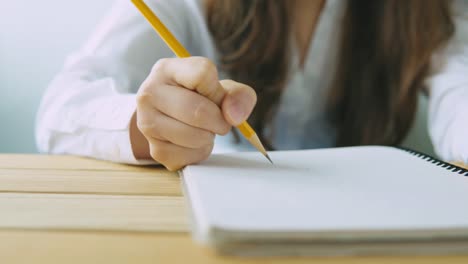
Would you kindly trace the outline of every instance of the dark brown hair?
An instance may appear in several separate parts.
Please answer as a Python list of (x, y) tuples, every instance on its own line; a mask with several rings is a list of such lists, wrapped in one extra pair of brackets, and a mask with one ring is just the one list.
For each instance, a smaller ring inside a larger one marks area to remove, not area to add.
[[(348, 0), (342, 24), (340, 47), (334, 81), (329, 93), (329, 108), (330, 118), (337, 130), (337, 146), (372, 144), (395, 145), (402, 141), (411, 127), (416, 112), (418, 93), (424, 86), (424, 80), (429, 74), (432, 55), (450, 39), (454, 31), (454, 26), (451, 11), (451, 1), (443, 0)], [(288, 77), (288, 40), (290, 36), (288, 2), (284, 0), (205, 0), (207, 23), (213, 37), (220, 56), (220, 67), (229, 73), (232, 78), (252, 86), (257, 92), (258, 102), (250, 121), (265, 142), (269, 137), (265, 132), (265, 125), (271, 121)]]

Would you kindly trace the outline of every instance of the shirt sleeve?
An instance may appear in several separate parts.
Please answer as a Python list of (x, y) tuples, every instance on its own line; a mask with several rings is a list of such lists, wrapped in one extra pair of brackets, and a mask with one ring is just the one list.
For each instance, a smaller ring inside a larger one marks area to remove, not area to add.
[[(124, 163), (136, 164), (147, 163), (134, 159), (129, 136), (129, 124), (136, 107), (135, 94), (157, 60), (164, 57), (173, 57), (172, 53), (129, 0), (116, 1), (110, 12), (102, 21), (85, 45), (67, 59), (63, 69), (52, 81), (45, 93), (38, 111), (36, 123), (36, 141), (40, 151), (55, 154), (68, 154), (84, 156)], [(153, 0), (148, 3), (179, 40), (186, 45), (190, 35), (186, 25), (190, 14), (184, 1)]]
[(457, 13), (456, 18), (456, 32), (454, 37), (445, 50), (435, 56), (435, 61), (434, 65), (438, 68), (437, 73), (428, 79), (430, 91), (429, 110), (429, 131), (436, 153), (443, 159), (449, 161), (460, 161), (468, 164), (468, 16), (468, 6), (464, 3), (458, 3), (462, 6), (456, 10), (463, 11), (464, 14)]

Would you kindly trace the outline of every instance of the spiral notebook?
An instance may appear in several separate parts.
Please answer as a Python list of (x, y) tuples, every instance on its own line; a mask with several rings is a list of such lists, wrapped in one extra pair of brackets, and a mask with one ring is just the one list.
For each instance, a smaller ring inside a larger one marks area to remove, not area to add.
[(191, 213), (193, 235), (199, 241), (212, 247), (220, 253), (242, 255), (300, 255), (451, 254), (468, 253), (468, 171), (417, 152), (389, 147), (365, 146), (357, 147), (311, 150), (269, 152), (275, 164), (271, 165), (258, 153), (235, 153), (214, 155), (201, 164), (186, 167), (182, 172), (184, 189)]

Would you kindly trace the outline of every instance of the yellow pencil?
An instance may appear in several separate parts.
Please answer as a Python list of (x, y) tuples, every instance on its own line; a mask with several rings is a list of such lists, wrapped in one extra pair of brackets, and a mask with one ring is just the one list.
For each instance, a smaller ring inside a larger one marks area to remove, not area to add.
[[(176, 55), (181, 58), (190, 57), (191, 55), (166, 27), (160, 20), (144, 2), (143, 0), (131, 0), (133, 3), (148, 21), (163, 40)], [(266, 151), (259, 138), (255, 132), (249, 124), (245, 121), (237, 127), (243, 136), (258, 150), (272, 163), (273, 163)]]

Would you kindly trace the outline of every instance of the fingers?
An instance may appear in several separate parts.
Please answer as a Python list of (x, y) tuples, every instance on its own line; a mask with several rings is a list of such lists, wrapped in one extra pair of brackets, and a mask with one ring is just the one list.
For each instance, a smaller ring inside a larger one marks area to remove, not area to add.
[(190, 126), (173, 118), (169, 117), (155, 109), (151, 113), (145, 112), (139, 114), (138, 125), (139, 130), (147, 137), (169, 142), (182, 147), (188, 148), (197, 149), (212, 145), (215, 138), (215, 134), (211, 132), (198, 128)]
[(167, 169), (171, 171), (175, 171), (180, 169), (188, 164), (193, 164), (201, 161), (206, 159), (211, 153), (214, 145), (208, 145), (198, 149), (185, 148), (174, 144), (156, 139), (149, 139), (150, 145), (150, 153), (153, 159), (159, 162), (164, 165)]
[(180, 86), (194, 91), (209, 99), (217, 105), (220, 105), (225, 95), (225, 93), (220, 84), (218, 78), (218, 72), (215, 64), (206, 58), (200, 57), (188, 57), (190, 58), (176, 59), (161, 59), (155, 64), (152, 71), (157, 75), (162, 75), (165, 77), (163, 81), (166, 83), (172, 84), (175, 86)]
[(213, 133), (197, 128), (189, 126), (179, 121), (167, 116), (155, 109), (150, 110), (146, 108), (137, 107), (137, 126), (149, 143), (149, 155), (156, 161), (160, 163), (170, 170), (173, 171), (177, 170), (188, 164), (197, 163), (207, 158), (210, 154), (213, 148), (215, 135)]
[(226, 122), (220, 109), (215, 103), (204, 97), (190, 90), (176, 86), (162, 85), (154, 85), (150, 83), (150, 87), (147, 92), (142, 91), (138, 96), (138, 105), (147, 105), (148, 108), (154, 108), (170, 117), (188, 125), (218, 134), (222, 135), (227, 134), (230, 130), (231, 126)]
[(226, 91), (226, 95), (222, 103), (222, 109), (223, 115), (226, 121), (230, 124), (234, 126), (238, 126), (248, 118), (253, 110), (257, 100), (256, 94), (254, 90), (250, 87), (244, 84), (240, 83), (230, 80), (224, 80), (220, 82)]

